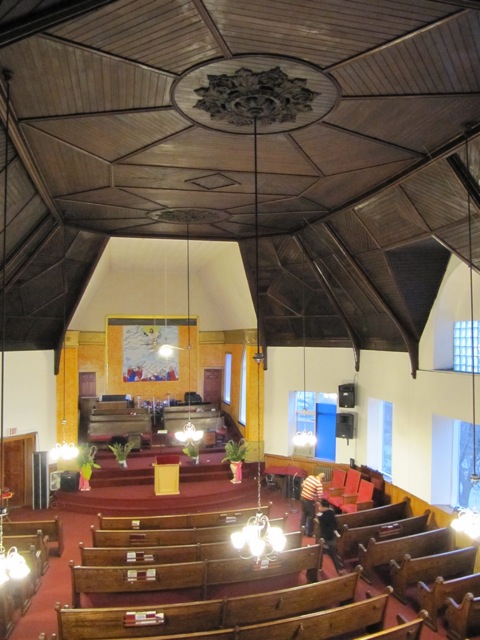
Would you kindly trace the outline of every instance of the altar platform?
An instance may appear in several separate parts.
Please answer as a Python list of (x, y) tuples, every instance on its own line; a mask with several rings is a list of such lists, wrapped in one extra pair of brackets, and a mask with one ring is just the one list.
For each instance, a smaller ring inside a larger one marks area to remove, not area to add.
[(97, 463), (101, 465), (101, 469), (94, 469), (90, 482), (91, 490), (86, 492), (74, 491), (57, 491), (52, 495), (51, 508), (57, 506), (62, 509), (87, 513), (96, 513), (101, 512), (105, 515), (127, 515), (134, 513), (145, 515), (176, 513), (180, 510), (195, 510), (200, 502), (203, 510), (217, 510), (223, 507), (254, 506), (257, 502), (257, 462), (243, 464), (243, 480), (241, 484), (231, 483), (232, 475), (228, 462), (221, 462), (225, 454), (224, 447), (220, 450), (205, 449), (200, 451), (200, 464), (195, 464), (193, 460), (182, 453), (180, 448), (168, 447), (168, 453), (180, 453), (180, 494), (170, 495), (154, 496), (154, 470), (153, 466), (156, 456), (166, 452), (165, 448), (152, 447), (151, 449), (130, 453), (127, 460), (127, 468), (121, 467), (115, 459), (112, 452), (103, 450), (98, 452), (96, 458)]

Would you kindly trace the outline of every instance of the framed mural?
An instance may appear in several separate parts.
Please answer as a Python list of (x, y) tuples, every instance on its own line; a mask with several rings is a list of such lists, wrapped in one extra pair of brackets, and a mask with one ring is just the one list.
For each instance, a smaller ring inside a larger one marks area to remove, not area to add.
[[(154, 317), (108, 316), (106, 320), (106, 363), (108, 374), (108, 387), (117, 389), (121, 388), (128, 394), (141, 394), (144, 387), (149, 387), (148, 383), (170, 383), (175, 389), (179, 385), (186, 388), (189, 383), (189, 352), (187, 348), (190, 340), (191, 351), (196, 353), (197, 329), (197, 317)], [(195, 357), (191, 365), (196, 369)], [(194, 381), (195, 372), (190, 372)], [(156, 389), (161, 393), (161, 387)]]

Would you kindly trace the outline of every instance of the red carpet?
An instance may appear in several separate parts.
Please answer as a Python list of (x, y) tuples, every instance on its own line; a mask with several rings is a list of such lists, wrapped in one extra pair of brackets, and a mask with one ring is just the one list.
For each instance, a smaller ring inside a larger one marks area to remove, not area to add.
[[(70, 576), (68, 561), (80, 562), (78, 545), (81, 540), (87, 545), (91, 544), (90, 525), (98, 526), (98, 518), (92, 513), (86, 513), (63, 510), (59, 504), (59, 508), (40, 511), (22, 510), (12, 510), (11, 520), (50, 518), (58, 514), (64, 523), (65, 535), (65, 552), (61, 558), (51, 556), (49, 569), (42, 579), (41, 587), (32, 600), (31, 606), (25, 615), (19, 619), (10, 636), (10, 640), (38, 640), (39, 633), (46, 632), (48, 637), (57, 631), (55, 608), (56, 603), (71, 605)], [(294, 531), (299, 529), (300, 509), (300, 502), (284, 500), (279, 492), (270, 491), (262, 486), (262, 503), (272, 502), (271, 517), (278, 517), (288, 511), (286, 531)], [(129, 594), (128, 599), (128, 606), (136, 604), (159, 604), (175, 601), (183, 601), (199, 597), (196, 593), (185, 591), (171, 593), (159, 592), (153, 597), (148, 594)], [(230, 585), (211, 594), (211, 598), (252, 593), (289, 586), (288, 581), (276, 579), (273, 584)], [(250, 506), (252, 502), (252, 489), (257, 487), (253, 480), (234, 486), (228, 480), (220, 484), (216, 482), (216, 495), (219, 496), (227, 492), (233, 491), (240, 504), (241, 496), (245, 498), (244, 506)], [(387, 627), (396, 624), (395, 616), (400, 612), (410, 620), (417, 615), (413, 605), (403, 605), (392, 597), (387, 609)], [(360, 580), (356, 599), (363, 599), (368, 591), (375, 595), (385, 589), (385, 584), (379, 577), (372, 586)], [(132, 513), (132, 506), (137, 506), (140, 487), (128, 491), (123, 487), (110, 489), (111, 493), (119, 492), (124, 502), (129, 502), (129, 513)], [(424, 627), (420, 640), (433, 640), (446, 637), (446, 630), (441, 626), (439, 632), (435, 633)], [(335, 574), (330, 558), (326, 556), (324, 560), (324, 570), (319, 578), (329, 578)], [(104, 598), (104, 605), (119, 604), (121, 597), (119, 593), (119, 599)], [(181, 491), (192, 485), (198, 489), (200, 485), (205, 485), (204, 490), (208, 489), (208, 483), (186, 483)], [(212, 509), (204, 507), (200, 497), (195, 507), (197, 511)], [(103, 495), (106, 502), (110, 499), (101, 490), (97, 490), (98, 499)], [(102, 510), (99, 506), (95, 507), (93, 498), (91, 508), (97, 511)], [(304, 544), (311, 543), (314, 539), (304, 538)], [(90, 500), (90, 496), (83, 495), (81, 500)], [(178, 513), (186, 510), (177, 508)], [(95, 496), (94, 489), (90, 495)]]

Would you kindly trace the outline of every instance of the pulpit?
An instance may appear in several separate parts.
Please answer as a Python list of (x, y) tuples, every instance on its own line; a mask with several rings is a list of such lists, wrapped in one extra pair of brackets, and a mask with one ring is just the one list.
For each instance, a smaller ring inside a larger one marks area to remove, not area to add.
[(171, 454), (167, 454), (165, 455), (157, 456), (154, 465), (154, 487), (155, 495), (170, 495), (179, 494), (179, 455)]

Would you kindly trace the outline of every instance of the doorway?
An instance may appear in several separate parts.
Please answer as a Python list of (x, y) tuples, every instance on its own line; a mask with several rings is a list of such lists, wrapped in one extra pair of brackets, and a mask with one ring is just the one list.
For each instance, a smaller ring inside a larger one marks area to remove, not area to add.
[(79, 372), (79, 397), (96, 397), (96, 372)]
[(203, 401), (213, 404), (216, 408), (220, 409), (221, 405), (221, 396), (222, 384), (223, 368), (204, 368), (203, 391)]

